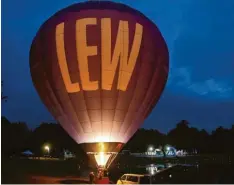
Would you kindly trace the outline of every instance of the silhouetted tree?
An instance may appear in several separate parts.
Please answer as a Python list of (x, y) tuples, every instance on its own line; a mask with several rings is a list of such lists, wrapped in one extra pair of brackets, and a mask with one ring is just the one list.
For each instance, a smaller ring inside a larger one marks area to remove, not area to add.
[(209, 153), (210, 151), (210, 136), (207, 132), (206, 130), (202, 129), (200, 132), (199, 130), (199, 134), (197, 140), (197, 149), (199, 153)]
[(127, 144), (124, 149), (129, 149), (133, 152), (145, 152), (147, 149), (149, 145), (153, 145), (156, 147), (158, 147), (160, 145), (165, 144), (165, 135), (156, 130), (152, 129), (148, 130), (142, 128), (137, 131)]
[(11, 123), (10, 122), (6, 117), (2, 116), (1, 119), (1, 139), (2, 139), (1, 143), (2, 155), (3, 157), (8, 156), (11, 150), (12, 146), (9, 145), (9, 141), (13, 138), (10, 138), (9, 132), (10, 134), (10, 127)]
[[(230, 130), (230, 139), (229, 144), (230, 142), (230, 146), (234, 146), (234, 124), (233, 124)], [(234, 154), (234, 147), (230, 147), (230, 149)]]
[(26, 143), (30, 134), (30, 131), (25, 122), (13, 122), (10, 127), (11, 127), (11, 130), (12, 138), (14, 138), (14, 140), (12, 140), (12, 145), (14, 145), (15, 151), (17, 153), (19, 153), (28, 148), (28, 145), (27, 147)]
[(220, 126), (216, 130), (212, 132), (211, 139), (211, 152), (220, 153), (225, 153), (230, 152), (230, 151), (233, 146), (231, 144), (233, 137), (231, 130), (227, 129), (224, 128)]
[(185, 120), (183, 120), (177, 124), (175, 129), (173, 129), (169, 132), (167, 136), (168, 136), (169, 143), (170, 143), (176, 147), (176, 148), (180, 149), (184, 149), (189, 150), (191, 147), (190, 134), (191, 131), (188, 125), (190, 124)]
[(184, 120), (183, 120), (177, 124), (175, 129), (172, 129), (168, 134), (169, 143), (170, 143), (177, 147), (176, 148), (180, 149), (184, 149), (190, 152), (192, 152), (196, 151), (200, 153), (204, 153), (210, 151), (208, 150), (209, 142), (209, 135), (204, 129), (200, 131), (196, 128), (192, 127), (189, 127), (189, 125), (188, 121)]
[[(178, 149), (184, 149), (192, 153), (196, 149), (200, 154), (205, 153), (229, 153), (234, 152), (234, 125), (229, 129), (227, 129), (220, 127), (213, 131), (211, 135), (207, 133), (204, 129), (200, 130), (194, 127), (190, 127), (188, 121), (182, 120), (166, 135), (161, 133), (157, 130), (151, 129), (144, 129), (142, 128), (138, 130), (125, 146), (124, 149), (128, 149), (132, 152), (145, 152), (150, 144), (157, 148), (163, 148), (167, 144), (174, 146)], [(3, 157), (21, 153), (24, 150), (29, 149), (37, 155), (41, 156), (46, 153), (43, 147), (46, 144), (50, 144), (51, 148), (50, 154), (54, 156), (58, 156), (63, 153), (64, 149), (67, 149), (76, 154), (79, 158), (83, 159), (87, 157), (83, 150), (81, 148), (64, 130), (59, 124), (53, 123), (41, 123), (39, 127), (32, 131), (28, 129), (26, 123), (20, 122), (11, 123), (5, 117), (1, 117), (2, 123), (1, 125), (2, 129), (2, 155)]]
[(2, 124), (2, 152), (4, 156), (8, 156), (14, 154), (18, 154), (27, 147), (26, 146), (25, 144), (29, 136), (29, 132), (30, 132), (26, 124), (26, 123), (23, 122), (11, 123), (4, 117), (1, 118)]
[(30, 147), (37, 155), (41, 155), (45, 154), (45, 149), (44, 151), (43, 147), (46, 143), (51, 145), (51, 154), (59, 156), (63, 153), (64, 149), (67, 149), (73, 152), (77, 155), (84, 155), (84, 153), (81, 149), (79, 145), (69, 136), (59, 124), (53, 123), (41, 123), (39, 127), (34, 130), (30, 139)]

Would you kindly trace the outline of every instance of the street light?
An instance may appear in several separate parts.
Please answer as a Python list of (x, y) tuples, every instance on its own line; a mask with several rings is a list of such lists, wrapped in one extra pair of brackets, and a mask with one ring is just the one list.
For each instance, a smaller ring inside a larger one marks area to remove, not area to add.
[(49, 153), (50, 149), (48, 145), (47, 145), (43, 148), (46, 150), (47, 150), (49, 156)]
[(148, 151), (151, 152), (154, 150), (153, 146), (149, 146)]
[(153, 146), (149, 146), (148, 149), (148, 155), (150, 155), (152, 161), (154, 147)]

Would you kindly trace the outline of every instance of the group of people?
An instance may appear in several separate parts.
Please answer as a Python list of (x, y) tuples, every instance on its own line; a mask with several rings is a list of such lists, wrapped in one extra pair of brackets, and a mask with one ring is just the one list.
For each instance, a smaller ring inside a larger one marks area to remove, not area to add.
[(95, 176), (94, 172), (90, 172), (89, 176), (90, 184), (95, 184), (93, 183), (98, 184), (109, 184), (109, 179), (107, 175), (107, 173), (105, 176), (104, 171), (103, 169), (99, 169), (96, 176)]

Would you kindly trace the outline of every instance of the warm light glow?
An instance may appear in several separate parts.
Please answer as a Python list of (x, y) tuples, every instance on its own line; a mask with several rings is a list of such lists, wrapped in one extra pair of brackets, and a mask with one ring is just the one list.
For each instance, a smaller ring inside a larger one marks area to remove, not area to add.
[(100, 145), (100, 151), (103, 152), (104, 152), (105, 149), (104, 144), (105, 143), (99, 143)]
[[(130, 7), (117, 3), (112, 3), (104, 2), (87, 3), (77, 3), (56, 13), (56, 16), (52, 16), (41, 26), (33, 40), (30, 50), (30, 70), (33, 83), (41, 99), (52, 115), (56, 119), (75, 142), (84, 146), (95, 143), (121, 143), (120, 147), (113, 148), (106, 144), (103, 151), (95, 146), (95, 150), (88, 147), (84, 147), (85, 152), (115, 152), (115, 156), (122, 147), (134, 134), (142, 124), (145, 118), (150, 114), (151, 110), (159, 99), (167, 80), (169, 64), (169, 57), (167, 45), (157, 27), (154, 23), (149, 21), (146, 17)], [(56, 149), (53, 144), (48, 143), (48, 148), (43, 145), (39, 148), (42, 152), (48, 154)], [(153, 146), (153, 151), (147, 151), (151, 156), (155, 155)], [(124, 17), (117, 9), (124, 9)], [(82, 9), (81, 11), (72, 12), (75, 10)], [(104, 9), (97, 8), (103, 6)], [(108, 162), (112, 160), (112, 155)]]
[[(115, 45), (113, 49), (113, 56), (111, 46), (113, 42), (112, 37), (111, 22), (111, 18), (101, 18), (101, 44), (102, 52), (100, 55), (97, 50), (98, 46), (96, 45), (88, 46), (88, 40), (89, 36), (87, 33), (88, 28), (90, 25), (95, 26), (99, 21), (95, 18), (84, 18), (76, 20), (76, 45), (78, 66), (79, 70), (82, 89), (86, 91), (94, 91), (98, 89), (100, 83), (96, 78), (95, 82), (90, 80), (90, 72), (88, 63), (89, 63), (88, 57), (91, 56), (101, 55), (102, 86), (101, 84), (102, 89), (107, 90), (111, 90), (116, 72), (118, 64), (120, 65), (119, 70), (117, 88), (119, 90), (126, 91), (135, 67), (140, 50), (143, 36), (143, 26), (136, 22), (134, 37), (132, 45), (130, 45), (129, 40), (129, 34), (133, 34), (129, 30), (129, 25), (128, 21), (120, 20), (117, 33)], [(67, 57), (65, 50), (65, 41), (64, 37), (65, 23), (63, 22), (56, 26), (56, 35), (55, 39), (56, 43), (56, 50), (58, 61), (59, 66), (66, 89), (68, 93), (75, 93), (80, 91), (80, 86), (78, 82), (72, 82), (71, 78), (71, 74), (69, 74)]]
[(64, 37), (64, 23), (60, 23), (60, 24), (56, 26), (56, 50), (58, 59), (58, 63), (60, 68), (62, 77), (64, 82), (64, 84), (67, 90), (67, 92), (71, 93), (78, 92), (80, 91), (80, 87), (78, 82), (73, 83), (71, 80), (69, 72), (67, 63), (65, 50)]
[(50, 149), (49, 146), (46, 146), (43, 148), (49, 152)]
[(99, 152), (99, 153), (94, 155), (95, 157), (96, 163), (97, 161), (98, 166), (105, 166), (107, 162), (111, 155), (112, 154), (108, 154), (103, 152)]
[(106, 135), (102, 136), (96, 136), (95, 141), (96, 142), (109, 142), (109, 135)]
[(116, 38), (116, 42), (113, 50), (111, 47), (113, 42), (111, 39), (112, 35), (111, 26), (111, 18), (102, 18), (101, 21), (102, 55), (101, 53), (102, 59), (102, 89), (107, 90), (111, 90), (112, 88), (113, 82), (117, 68), (119, 62), (120, 62), (118, 82), (117, 89), (119, 90), (126, 91), (128, 84), (130, 81), (133, 71), (134, 70), (139, 53), (142, 40), (143, 32), (143, 26), (137, 23), (136, 22), (135, 29), (135, 33), (130, 52), (129, 41), (129, 30), (128, 21), (124, 21), (120, 20)]

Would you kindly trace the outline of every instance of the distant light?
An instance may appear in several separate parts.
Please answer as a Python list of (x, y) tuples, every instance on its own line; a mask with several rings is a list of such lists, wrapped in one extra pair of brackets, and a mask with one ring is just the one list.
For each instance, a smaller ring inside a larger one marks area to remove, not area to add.
[(151, 153), (154, 149), (151, 145), (148, 149), (148, 151), (151, 151)]
[(167, 150), (170, 150), (170, 147), (167, 147)]
[(172, 175), (170, 173), (169, 177), (172, 178)]
[(43, 148), (49, 152), (50, 149), (48, 145), (47, 145)]

